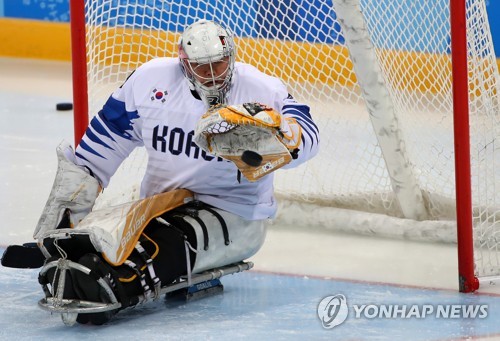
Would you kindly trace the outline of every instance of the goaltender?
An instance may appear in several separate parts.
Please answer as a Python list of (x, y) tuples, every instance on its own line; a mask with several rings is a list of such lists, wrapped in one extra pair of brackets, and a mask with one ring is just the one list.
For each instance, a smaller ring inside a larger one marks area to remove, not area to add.
[[(109, 302), (111, 295), (102, 282), (106, 283), (120, 304), (119, 309), (78, 314), (77, 322), (99, 324), (107, 322), (118, 310), (137, 304), (137, 296), (156, 298), (159, 289), (179, 278), (244, 260), (256, 253), (265, 239), (267, 220), (275, 215), (277, 206), (273, 191), (273, 172), (277, 169), (295, 167), (312, 158), (319, 149), (319, 133), (306, 104), (296, 102), (279, 79), (263, 73), (253, 66), (235, 61), (235, 48), (232, 34), (218, 23), (200, 20), (185, 28), (179, 43), (179, 58), (157, 58), (145, 63), (132, 73), (121, 87), (114, 91), (97, 115), (91, 121), (75, 152), (68, 143), (62, 143), (57, 149), (59, 166), (53, 188), (34, 234), (46, 258), (46, 263), (67, 259), (82, 267), (72, 267), (62, 276), (62, 264), (40, 274), (40, 283), (64, 289), (64, 299), (94, 302)], [(95, 200), (125, 158), (138, 146), (144, 146), (148, 155), (147, 169), (141, 184), (141, 200), (121, 206), (92, 210)]]

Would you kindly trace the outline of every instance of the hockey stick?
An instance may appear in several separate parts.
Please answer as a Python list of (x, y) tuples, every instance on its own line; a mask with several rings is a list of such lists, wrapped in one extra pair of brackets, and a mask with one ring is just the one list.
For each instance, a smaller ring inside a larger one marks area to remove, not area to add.
[(22, 245), (9, 245), (4, 252), (1, 259), (1, 265), (5, 267), (24, 269), (39, 268), (43, 266), (45, 260), (45, 256), (44, 256), (36, 243), (32, 242), (33, 243), (25, 243)]

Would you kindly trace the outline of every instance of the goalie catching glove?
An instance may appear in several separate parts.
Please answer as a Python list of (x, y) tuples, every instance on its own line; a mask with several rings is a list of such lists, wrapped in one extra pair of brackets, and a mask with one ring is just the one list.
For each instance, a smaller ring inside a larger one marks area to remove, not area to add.
[(268, 106), (258, 103), (247, 103), (240, 105), (224, 105), (211, 107), (199, 120), (195, 131), (194, 140), (205, 151), (233, 162), (245, 177), (252, 182), (286, 165), (296, 156), (301, 139), (301, 128), (294, 118), (286, 118)]

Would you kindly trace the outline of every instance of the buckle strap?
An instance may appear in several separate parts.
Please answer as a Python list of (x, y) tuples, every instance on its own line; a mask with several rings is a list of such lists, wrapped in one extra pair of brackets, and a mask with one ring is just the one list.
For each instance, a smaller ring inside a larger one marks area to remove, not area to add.
[(142, 259), (145, 263), (148, 270), (149, 276), (153, 284), (154, 290), (154, 294), (153, 299), (157, 299), (160, 295), (161, 283), (160, 279), (157, 276), (154, 269), (153, 264), (153, 260), (142, 246), (139, 241), (138, 241), (135, 247)]
[[(157, 276), (154, 270), (153, 264), (153, 260), (142, 246), (139, 241), (136, 244), (135, 248), (145, 265), (147, 272), (141, 270), (139, 266), (134, 262), (129, 259), (125, 260), (124, 264), (128, 266), (137, 276), (139, 279), (144, 292), (144, 296), (148, 299), (156, 300), (160, 295), (161, 285), (161, 281)], [(151, 287), (148, 283), (149, 281), (152, 285), (153, 289)]]
[(127, 259), (124, 263), (126, 265), (133, 270), (139, 279), (144, 292), (144, 295), (147, 299), (151, 297), (151, 290), (146, 280), (146, 276), (144, 272), (142, 272), (134, 262)]

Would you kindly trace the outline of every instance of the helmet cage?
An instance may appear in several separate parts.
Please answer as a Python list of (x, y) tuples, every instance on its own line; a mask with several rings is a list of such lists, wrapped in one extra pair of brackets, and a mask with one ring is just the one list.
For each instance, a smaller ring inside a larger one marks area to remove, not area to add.
[(218, 24), (204, 20), (195, 23), (187, 28), (182, 35), (179, 45), (179, 56), (183, 73), (190, 83), (192, 90), (196, 90), (204, 102), (208, 105), (222, 104), (226, 103), (227, 94), (230, 89), (235, 60), (235, 51), (233, 39), (231, 33)]

